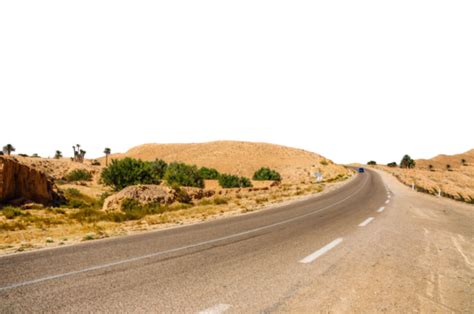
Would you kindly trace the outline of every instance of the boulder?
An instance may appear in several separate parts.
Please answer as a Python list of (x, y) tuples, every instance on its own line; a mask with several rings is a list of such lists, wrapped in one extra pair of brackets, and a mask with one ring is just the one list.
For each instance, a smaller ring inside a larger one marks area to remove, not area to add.
[(174, 202), (176, 198), (176, 194), (174, 190), (170, 188), (165, 186), (155, 185), (133, 185), (125, 188), (119, 192), (105, 199), (103, 206), (103, 210), (119, 210), (124, 199), (135, 199), (141, 204), (157, 203), (165, 205), (166, 204), (170, 204)]
[(13, 203), (18, 204), (32, 202), (47, 206), (54, 205), (58, 205), (64, 202), (64, 198), (55, 185), (53, 180), (44, 173), (17, 161), (14, 157), (0, 156), (0, 203)]

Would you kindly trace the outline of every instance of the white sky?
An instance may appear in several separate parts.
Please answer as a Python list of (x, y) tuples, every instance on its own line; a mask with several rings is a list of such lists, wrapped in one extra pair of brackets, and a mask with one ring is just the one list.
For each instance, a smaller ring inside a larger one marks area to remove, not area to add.
[(474, 147), (474, 1), (241, 1), (98, 1), (1, 1), (0, 7), (0, 144), (12, 143), (19, 153), (51, 155), (58, 149), (71, 156), (73, 144), (80, 143), (88, 152), (87, 157), (98, 157), (106, 146), (118, 153), (141, 143), (199, 142), (224, 139), (269, 142), (312, 150), (340, 163), (373, 159), (382, 162), (399, 161), (405, 152), (416, 158), (428, 158), (440, 153), (459, 153)]

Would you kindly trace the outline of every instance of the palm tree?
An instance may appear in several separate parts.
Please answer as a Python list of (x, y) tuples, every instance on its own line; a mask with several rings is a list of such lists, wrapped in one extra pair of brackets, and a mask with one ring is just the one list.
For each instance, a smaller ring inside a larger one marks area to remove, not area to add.
[(12, 144), (8, 144), (3, 147), (3, 151), (8, 155), (12, 154), (10, 153), (16, 150), (13, 146)]
[(106, 148), (104, 149), (104, 153), (106, 156), (106, 166), (108, 166), (108, 157), (111, 153), (111, 149), (110, 148)]
[(62, 154), (62, 152), (58, 150), (55, 152), (54, 158), (57, 159), (59, 159), (63, 157)]

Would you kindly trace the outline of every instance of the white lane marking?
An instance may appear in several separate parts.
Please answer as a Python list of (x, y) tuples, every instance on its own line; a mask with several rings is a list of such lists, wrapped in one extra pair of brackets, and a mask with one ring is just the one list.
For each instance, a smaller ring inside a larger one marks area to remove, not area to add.
[(387, 204), (391, 201), (389, 200), (388, 200), (384, 203)]
[(337, 239), (331, 242), (320, 249), (309, 255), (298, 262), (302, 263), (310, 263), (337, 246), (338, 245), (343, 241), (343, 238), (337, 238)]
[(228, 310), (231, 306), (232, 305), (226, 304), (218, 304), (214, 306), (199, 312), (197, 313), (200, 314), (218, 314), (223, 313)]
[(370, 217), (364, 221), (358, 225), (360, 226), (358, 227), (364, 227), (370, 223), (371, 221), (375, 219), (374, 217)]
[(172, 249), (135, 257), (105, 264), (94, 266), (75, 271), (49, 276), (13, 284), (6, 286), (0, 287), (0, 292), (11, 289), (38, 283), (51, 280), (58, 279), (83, 273), (107, 268), (133, 262), (155, 257), (188, 249), (210, 244), (249, 234), (281, 225), (294, 221), (319, 213), (319, 212), (335, 206), (351, 198), (362, 190), (369, 180), (367, 176), (363, 185), (352, 194), (341, 200), (318, 210), (275, 223), (249, 230), (214, 239)]
[(390, 200), (391, 196), (389, 193), (387, 196)]
[(380, 213), (384, 211), (385, 207), (381, 207), (376, 211)]

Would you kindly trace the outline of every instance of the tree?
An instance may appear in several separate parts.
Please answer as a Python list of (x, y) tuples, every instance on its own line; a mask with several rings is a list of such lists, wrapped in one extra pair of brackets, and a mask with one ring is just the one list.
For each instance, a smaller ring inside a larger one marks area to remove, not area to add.
[(366, 164), (371, 165), (376, 165), (377, 164), (376, 161), (370, 160), (372, 161), (370, 161)]
[(397, 167), (397, 163), (395, 162), (391, 162), (386, 165), (389, 167)]
[(400, 168), (414, 168), (416, 164), (416, 163), (408, 154), (404, 155), (400, 163)]
[(431, 164), (428, 166), (430, 171), (433, 171), (433, 167), (434, 168), (432, 164)]
[(85, 150), (80, 149), (80, 144), (75, 144), (77, 145), (72, 147), (74, 152), (74, 156), (72, 160), (78, 162), (82, 163), (84, 160), (84, 159), (86, 152)]
[(13, 146), (12, 144), (8, 144), (3, 147), (3, 152), (7, 154), (7, 155), (11, 155), (11, 152), (14, 152), (16, 150)]
[(155, 161), (149, 162), (150, 166), (151, 167), (154, 174), (154, 175), (160, 179), (164, 179), (163, 178), (168, 167), (168, 165), (165, 161), (160, 159), (156, 159)]
[(467, 166), (467, 162), (466, 159), (461, 159), (461, 163), (463, 166)]
[(450, 164), (447, 164), (446, 167), (448, 171), (452, 171), (451, 166)]
[(120, 160), (112, 159), (111, 164), (102, 170), (101, 179), (104, 184), (112, 187), (117, 191), (131, 185), (144, 184), (160, 184), (160, 178), (156, 175), (150, 162), (144, 162), (144, 161), (131, 158), (125, 158)]
[(59, 159), (63, 157), (62, 154), (62, 152), (58, 150), (56, 150), (54, 157), (55, 159)]
[(198, 168), (194, 165), (188, 165), (184, 163), (174, 162), (169, 164), (166, 170), (164, 177), (168, 184), (173, 185), (179, 185), (191, 187), (195, 187), (204, 188), (204, 181), (199, 172)]
[(106, 166), (108, 166), (108, 157), (111, 153), (111, 149), (109, 148), (105, 148), (104, 151), (104, 153), (106, 157)]
[(239, 177), (235, 175), (225, 174), (221, 174), (219, 178), (219, 183), (221, 187), (226, 188), (252, 187), (251, 181), (247, 178), (243, 177)]
[(217, 170), (213, 168), (201, 167), (199, 170), (200, 175), (206, 180), (215, 180), (219, 178), (220, 174)]
[(255, 172), (253, 176), (253, 180), (264, 180), (281, 181), (281, 176), (278, 172), (267, 167), (262, 167)]

